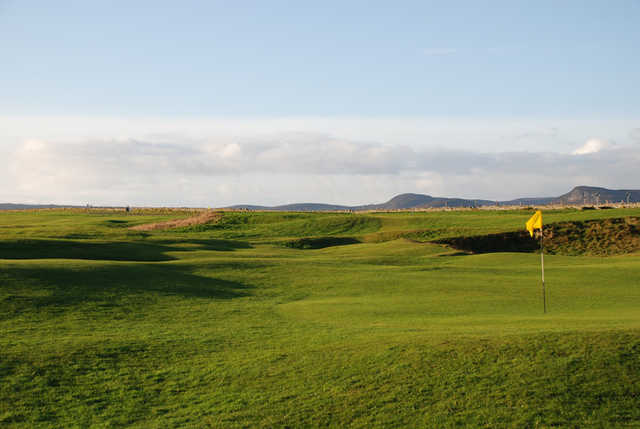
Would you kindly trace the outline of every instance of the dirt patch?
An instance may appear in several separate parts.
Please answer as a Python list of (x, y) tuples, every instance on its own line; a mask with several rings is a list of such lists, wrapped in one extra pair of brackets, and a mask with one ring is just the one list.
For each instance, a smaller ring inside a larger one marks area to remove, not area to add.
[[(636, 217), (555, 223), (545, 226), (543, 240), (545, 253), (551, 254), (604, 256), (622, 254), (640, 251), (640, 218)], [(511, 252), (532, 252), (539, 249), (539, 240), (531, 238), (528, 231), (520, 231), (469, 237), (459, 237), (437, 240), (436, 243), (448, 245), (458, 250), (473, 253)]]
[(187, 218), (147, 224), (139, 225), (129, 228), (129, 229), (137, 231), (143, 231), (162, 230), (178, 228), (210, 223), (216, 223), (222, 217), (221, 213), (208, 211), (198, 215)]

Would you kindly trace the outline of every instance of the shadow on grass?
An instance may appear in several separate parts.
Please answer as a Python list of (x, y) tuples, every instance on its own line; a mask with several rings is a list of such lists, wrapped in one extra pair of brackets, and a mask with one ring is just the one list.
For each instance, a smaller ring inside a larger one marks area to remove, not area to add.
[(173, 260), (177, 259), (165, 253), (175, 251), (212, 250), (219, 251), (230, 251), (242, 248), (250, 248), (249, 244), (244, 242), (225, 240), (191, 239), (180, 241), (180, 246), (176, 245), (176, 241), (148, 241), (144, 242), (134, 241), (89, 242), (85, 241), (62, 240), (29, 239), (25, 240), (0, 240), (0, 259), (75, 259), (98, 260), (131, 261), (141, 261), (145, 262)]
[(477, 253), (512, 252), (533, 252), (539, 247), (539, 243), (534, 239), (532, 239), (527, 231), (516, 231), (509, 232), (476, 236), (447, 238), (433, 241), (434, 243), (447, 245), (459, 251), (456, 256), (464, 254), (466, 252)]
[(452, 253), (447, 253), (439, 254), (438, 257), (455, 257), (466, 256), (470, 255), (470, 253), (461, 251), (457, 251)]
[(358, 244), (362, 242), (354, 237), (335, 237), (329, 236), (327, 237), (308, 237), (295, 239), (282, 242), (282, 244), (286, 247), (297, 249), (320, 249), (329, 247), (349, 245), (352, 244)]
[[(247, 242), (234, 240), (212, 239), (188, 239), (186, 240), (180, 240), (180, 243), (196, 246), (194, 248), (188, 249), (181, 247), (177, 250), (201, 250), (224, 251), (233, 251), (239, 249), (248, 249), (253, 247)], [(165, 241), (161, 240), (156, 242), (166, 245), (171, 245), (176, 243), (176, 240), (170, 241)]]
[(72, 269), (61, 267), (12, 267), (4, 268), (0, 276), (0, 290), (6, 295), (0, 302), (4, 318), (13, 316), (24, 311), (45, 309), (49, 307), (62, 307), (94, 302), (101, 307), (115, 307), (125, 300), (137, 295), (144, 298), (153, 295), (175, 296), (212, 299), (232, 299), (249, 295), (250, 286), (242, 283), (203, 276), (194, 274), (189, 267), (160, 264), (137, 263), (139, 264), (112, 264), (94, 267), (85, 267)]
[(128, 220), (110, 219), (105, 221), (101, 224), (103, 225), (111, 227), (125, 227), (131, 224)]

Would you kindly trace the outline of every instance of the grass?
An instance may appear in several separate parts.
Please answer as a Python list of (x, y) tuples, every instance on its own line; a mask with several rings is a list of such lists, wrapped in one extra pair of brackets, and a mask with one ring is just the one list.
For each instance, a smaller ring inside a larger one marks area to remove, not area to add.
[[(520, 230), (531, 212), (476, 211), (378, 214), (226, 213), (218, 224), (139, 234), (125, 226), (167, 220), (177, 214), (138, 214), (45, 211), (0, 213), (0, 427), (557, 427), (631, 427), (640, 425), (640, 253), (606, 257), (546, 255), (549, 314), (542, 314), (537, 255), (519, 253), (459, 254), (447, 247), (415, 240)], [(574, 221), (640, 215), (639, 210), (566, 211), (545, 213), (545, 221)]]

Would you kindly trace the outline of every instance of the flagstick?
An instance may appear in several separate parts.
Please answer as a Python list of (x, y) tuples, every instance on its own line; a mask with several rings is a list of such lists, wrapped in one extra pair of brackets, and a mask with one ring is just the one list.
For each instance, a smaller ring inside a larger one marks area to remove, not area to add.
[(541, 261), (542, 283), (543, 305), (544, 312), (546, 315), (546, 292), (545, 287), (544, 268), (543, 247), (543, 231), (541, 227), (540, 232), (540, 247)]

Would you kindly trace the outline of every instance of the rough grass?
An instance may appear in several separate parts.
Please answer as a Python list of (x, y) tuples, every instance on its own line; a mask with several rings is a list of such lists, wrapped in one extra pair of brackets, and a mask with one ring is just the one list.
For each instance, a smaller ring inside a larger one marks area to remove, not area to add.
[(581, 254), (602, 256), (628, 253), (640, 250), (640, 217), (627, 217), (614, 219), (592, 220), (581, 222), (566, 222), (557, 224), (548, 229), (544, 239), (545, 245), (550, 253), (570, 254), (574, 255)]
[(167, 221), (143, 224), (130, 227), (131, 230), (140, 231), (162, 230), (178, 228), (184, 228), (197, 225), (210, 224), (217, 222), (221, 218), (221, 214), (213, 211), (205, 211), (194, 216), (182, 219), (174, 219)]
[[(523, 253), (460, 255), (440, 245), (402, 239), (305, 249), (282, 247), (283, 240), (350, 236), (362, 240), (374, 234), (433, 230), (433, 237), (458, 236), (462, 230), (489, 233), (521, 229), (530, 213), (373, 214), (359, 215), (251, 213), (230, 215), (224, 228), (184, 229), (133, 234), (125, 226), (150, 221), (134, 216), (52, 212), (0, 215), (0, 427), (42, 427), (532, 427), (632, 427), (640, 425), (640, 253), (609, 257), (548, 255), (546, 261), (549, 313), (542, 315), (537, 256)], [(545, 218), (580, 221), (607, 215), (638, 216), (636, 211), (553, 212)]]
[[(636, 217), (624, 217), (626, 218), (597, 219), (582, 221), (561, 222), (543, 226), (543, 244), (545, 253), (555, 254), (604, 256), (631, 253), (640, 250), (640, 219)], [(434, 242), (449, 245), (456, 249), (476, 253), (503, 252), (530, 252), (538, 250), (540, 246), (537, 238), (532, 238), (526, 230), (466, 237), (458, 237), (439, 239)]]

